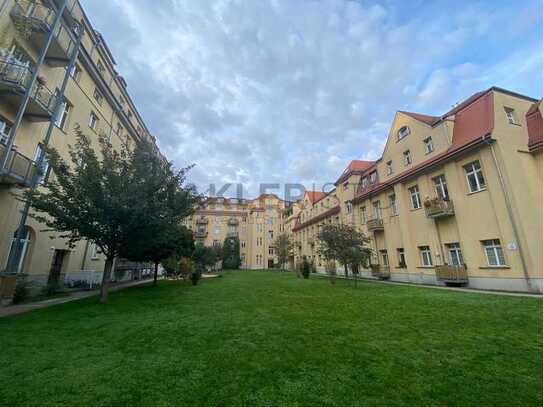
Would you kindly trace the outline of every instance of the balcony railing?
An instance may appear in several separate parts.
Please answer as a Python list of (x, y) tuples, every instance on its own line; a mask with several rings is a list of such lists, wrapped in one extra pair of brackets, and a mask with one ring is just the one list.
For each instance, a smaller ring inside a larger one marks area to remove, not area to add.
[(445, 200), (442, 198), (434, 198), (424, 202), (425, 211), (428, 218), (438, 218), (452, 216), (454, 215), (454, 206), (452, 200)]
[(372, 232), (375, 231), (384, 231), (383, 220), (379, 218), (373, 218), (375, 219), (370, 219), (367, 221), (367, 225), (368, 231)]
[[(0, 167), (0, 184), (9, 185), (30, 186), (33, 177), (35, 173), (35, 164), (33, 160), (14, 150), (9, 153), (6, 166), (3, 171)], [(2, 157), (7, 147), (4, 144), (0, 143), (0, 158)]]
[(390, 267), (377, 264), (373, 264), (370, 266), (371, 270), (372, 276), (383, 280), (391, 278), (390, 277)]
[[(31, 82), (33, 72), (29, 67), (15, 60), (8, 57), (0, 56), (0, 97), (4, 98), (7, 102), (13, 105), (17, 108), (22, 103), (24, 95)], [(33, 86), (29, 102), (26, 109), (25, 114), (30, 121), (48, 121), (53, 114), (56, 102), (56, 95), (46, 87), (45, 84), (36, 81)]]
[(438, 265), (435, 269), (437, 279), (446, 283), (456, 283), (463, 284), (468, 283), (468, 278), (466, 266)]
[[(41, 50), (45, 46), (48, 37), (52, 30), (56, 14), (54, 10), (44, 5), (34, 1), (22, 0), (15, 0), (15, 4), (10, 14), (16, 28), (22, 36), (28, 40), (36, 50)], [(75, 45), (67, 29), (63, 26), (59, 25), (53, 34), (53, 38), (46, 55), (46, 59), (49, 64), (53, 66), (63, 66), (67, 65), (72, 51)]]

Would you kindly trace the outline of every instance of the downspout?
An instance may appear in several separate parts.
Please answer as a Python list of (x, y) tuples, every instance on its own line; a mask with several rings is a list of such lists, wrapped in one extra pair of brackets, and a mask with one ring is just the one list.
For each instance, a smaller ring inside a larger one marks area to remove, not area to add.
[(529, 291), (534, 292), (539, 292), (533, 285), (529, 275), (522, 245), (519, 235), (518, 226), (513, 215), (512, 205), (506, 185), (505, 180), (498, 161), (492, 141), (490, 138), (483, 137), (483, 139), (489, 146), (495, 167), (497, 171), (500, 184), (503, 194), (508, 214), (512, 227), (514, 236), (518, 246), (519, 254), (521, 261), (524, 275)]

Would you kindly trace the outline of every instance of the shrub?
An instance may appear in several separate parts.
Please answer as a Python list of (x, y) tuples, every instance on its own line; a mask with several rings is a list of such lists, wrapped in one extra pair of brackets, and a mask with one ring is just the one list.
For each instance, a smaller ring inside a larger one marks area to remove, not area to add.
[(191, 273), (191, 281), (193, 286), (196, 286), (198, 283), (201, 277), (201, 272), (198, 270), (196, 270)]
[(23, 302), (28, 298), (29, 294), (29, 290), (28, 283), (24, 280), (18, 280), (16, 284), (14, 295), (12, 300), (14, 304), (19, 304)]
[(309, 262), (304, 257), (302, 264), (302, 270), (301, 272), (304, 279), (308, 279), (311, 271), (311, 266)]

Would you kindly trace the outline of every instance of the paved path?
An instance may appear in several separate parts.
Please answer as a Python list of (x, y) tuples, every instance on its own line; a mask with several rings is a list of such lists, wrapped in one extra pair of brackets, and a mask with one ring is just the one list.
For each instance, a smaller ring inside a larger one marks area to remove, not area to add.
[[(483, 290), (470, 288), (429, 285), (405, 282), (389, 281), (385, 281), (369, 278), (360, 277), (358, 281), (370, 282), (374, 283), (398, 285), (422, 288), (438, 289), (443, 290), (456, 291), (470, 293), (474, 293), (490, 295), (495, 295), (519, 297), (523, 297), (543, 299), (543, 294), (515, 292), (496, 291), (488, 290)], [(317, 272), (317, 276), (326, 278), (328, 276)], [(345, 279), (344, 276), (338, 275), (335, 277)]]
[[(27, 303), (7, 306), (5, 307), (0, 307), (0, 317), (15, 315), (25, 313), (37, 309), (45, 308), (54, 305), (70, 302), (89, 297), (95, 296), (99, 294), (99, 290), (93, 290), (91, 291), (77, 291), (70, 294), (69, 296), (57, 298), (31, 303)], [(112, 286), (110, 286), (109, 292), (121, 290), (129, 287), (138, 286), (144, 284), (150, 283), (154, 280), (150, 279), (151, 280), (145, 280), (133, 281)]]

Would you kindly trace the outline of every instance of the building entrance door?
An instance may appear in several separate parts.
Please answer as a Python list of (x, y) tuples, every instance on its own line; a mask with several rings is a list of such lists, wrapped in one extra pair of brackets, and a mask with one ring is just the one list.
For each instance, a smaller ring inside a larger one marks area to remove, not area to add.
[(274, 267), (274, 260), (272, 259), (268, 259), (268, 269), (270, 269)]
[(60, 279), (62, 268), (67, 252), (66, 250), (55, 249), (51, 266), (48, 279), (48, 284), (58, 284)]

